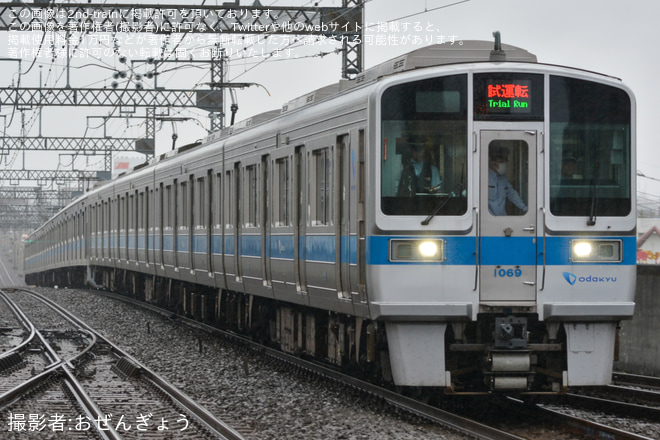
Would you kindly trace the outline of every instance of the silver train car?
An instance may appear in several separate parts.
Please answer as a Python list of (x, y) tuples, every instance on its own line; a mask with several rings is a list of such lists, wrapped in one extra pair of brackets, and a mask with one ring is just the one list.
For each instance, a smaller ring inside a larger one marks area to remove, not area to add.
[(322, 360), (396, 386), (438, 389), (450, 393), (487, 393), (496, 390), (557, 394), (571, 387), (610, 383), (619, 321), (633, 316), (636, 269), (635, 104), (633, 93), (616, 78), (576, 69), (538, 63), (535, 56), (517, 47), (470, 40), (459, 45), (428, 46), (369, 69), (353, 80), (314, 91), (282, 107), (215, 133), (203, 142), (163, 155), (81, 195), (29, 237), (25, 249), (25, 279), (30, 284), (95, 287), (122, 292), (208, 322), (242, 331), (285, 351)]

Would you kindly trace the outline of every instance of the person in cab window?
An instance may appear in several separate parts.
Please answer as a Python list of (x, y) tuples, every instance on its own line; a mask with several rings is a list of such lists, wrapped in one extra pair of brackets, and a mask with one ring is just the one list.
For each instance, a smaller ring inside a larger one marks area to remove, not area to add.
[(426, 145), (423, 139), (413, 139), (408, 140), (408, 154), (402, 157), (403, 168), (401, 174), (398, 190), (398, 196), (412, 196), (422, 193), (432, 194), (438, 192), (441, 186), (442, 182), (438, 168), (431, 164), (430, 155), (426, 148)]
[(578, 162), (576, 158), (571, 153), (562, 158), (562, 183), (569, 183), (572, 181), (582, 179), (582, 176), (578, 172)]
[(507, 215), (506, 208), (506, 201), (507, 199), (520, 209), (525, 213), (527, 212), (527, 206), (513, 187), (506, 176), (508, 161), (508, 148), (494, 146), (489, 148), (489, 197), (488, 201), (489, 211), (492, 215), (501, 216)]

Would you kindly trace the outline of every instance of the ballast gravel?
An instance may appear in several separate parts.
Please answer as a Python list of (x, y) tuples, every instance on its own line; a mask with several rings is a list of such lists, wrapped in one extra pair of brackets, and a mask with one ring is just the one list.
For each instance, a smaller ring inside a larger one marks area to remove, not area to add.
[(75, 314), (84, 321), (208, 409), (212, 413), (232, 426), (247, 439), (338, 439), (457, 440), (467, 438), (457, 433), (419, 418), (398, 412), (387, 404), (372, 398), (365, 397), (344, 386), (306, 375), (265, 359), (258, 353), (230, 345), (219, 338), (185, 326), (177, 322), (89, 291), (70, 289), (38, 289)]

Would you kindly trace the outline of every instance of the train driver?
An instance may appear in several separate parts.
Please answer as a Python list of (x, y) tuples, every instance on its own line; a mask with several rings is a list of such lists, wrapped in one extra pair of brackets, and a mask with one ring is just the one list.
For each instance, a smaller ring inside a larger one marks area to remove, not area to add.
[(398, 190), (398, 196), (413, 196), (419, 193), (434, 193), (438, 192), (442, 184), (442, 180), (437, 167), (431, 164), (431, 158), (422, 139), (413, 139), (408, 141), (408, 155), (402, 156), (402, 160), (403, 168), (401, 174)]
[(489, 211), (492, 215), (501, 216), (507, 215), (506, 208), (506, 201), (507, 199), (516, 206), (521, 209), (523, 213), (527, 213), (527, 206), (518, 193), (513, 187), (506, 176), (507, 171), (508, 155), (509, 152), (507, 148), (494, 145), (489, 146), (489, 188), (488, 201)]
[(578, 161), (575, 156), (570, 153), (563, 157), (562, 162), (562, 184), (565, 181), (569, 181), (578, 179), (582, 179), (582, 175), (578, 173)]

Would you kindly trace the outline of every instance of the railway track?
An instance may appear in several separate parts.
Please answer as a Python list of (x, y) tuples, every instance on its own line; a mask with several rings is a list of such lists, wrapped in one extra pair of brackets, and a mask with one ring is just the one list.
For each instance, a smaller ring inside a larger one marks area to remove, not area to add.
[(640, 375), (638, 375), (618, 372), (613, 374), (613, 384), (615, 385), (633, 387), (641, 387), (649, 389), (660, 390), (660, 378)]
[(8, 292), (4, 289), (0, 293), (24, 333), (24, 339), (0, 356), (0, 365), (5, 366), (1, 383), (8, 384), (0, 393), (0, 410), (10, 432), (44, 431), (61, 432), (75, 437), (77, 433), (83, 438), (121, 439), (128, 438), (204, 438), (242, 439), (239, 433), (216, 418), (205, 409), (54, 302), (32, 291), (19, 289)]
[[(233, 333), (224, 331), (184, 317), (176, 316), (178, 321), (188, 326), (238, 341), (249, 348), (260, 352), (278, 361), (285, 362), (300, 370), (332, 379), (381, 399), (398, 408), (476, 439), (534, 439), (539, 438), (532, 428), (527, 428), (527, 433), (520, 429), (513, 433), (507, 428), (498, 429), (492, 427), (492, 420), (479, 421), (469, 417), (464, 417), (453, 411), (448, 411), (424, 403), (417, 399), (405, 396), (344, 374), (326, 366), (304, 360), (261, 345)], [(561, 438), (606, 438), (614, 440), (648, 440), (653, 438), (644, 435), (628, 432), (613, 426), (609, 426), (559, 412), (539, 404), (517, 399), (505, 399), (511, 410), (501, 411), (508, 414), (525, 413), (528, 420), (539, 420), (538, 432), (557, 432), (569, 436)], [(169, 318), (173, 317), (171, 312), (124, 296), (104, 292), (103, 295), (145, 308)]]
[[(594, 406), (585, 405), (579, 400), (574, 400), (560, 396), (558, 399), (540, 399), (541, 403), (537, 399), (532, 403), (525, 399), (517, 401), (514, 407), (531, 419), (536, 420), (543, 420), (550, 425), (559, 426), (565, 431), (573, 433), (582, 438), (618, 440), (654, 440), (655, 438), (646, 435), (645, 429), (641, 428), (642, 432), (633, 432), (638, 423), (633, 426), (618, 426), (621, 419), (610, 416), (600, 417), (598, 421), (593, 420), (591, 416), (584, 415), (581, 411), (602, 411), (597, 402)], [(563, 407), (560, 402), (565, 402)], [(573, 415), (578, 413), (582, 415)]]
[[(602, 437), (617, 439), (638, 438), (629, 436), (629, 432), (635, 432), (643, 438), (657, 438), (657, 434), (649, 434), (650, 428), (660, 426), (660, 379), (649, 377), (614, 373), (613, 378), (613, 384), (609, 386), (579, 389), (574, 390), (564, 395), (545, 398), (538, 398), (534, 400), (545, 410), (557, 414), (557, 417), (563, 417), (567, 411), (578, 409), (593, 413), (594, 432), (602, 432), (601, 422), (624, 425), (627, 432), (620, 432), (615, 429), (611, 432), (603, 431)], [(654, 432), (658, 432), (657, 427)]]
[(660, 423), (660, 392), (613, 385), (610, 386), (584, 390), (577, 390), (555, 398), (555, 402), (581, 408), (607, 412), (624, 417), (644, 418), (656, 423)]

